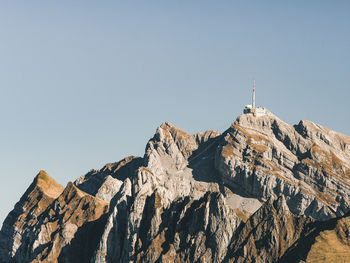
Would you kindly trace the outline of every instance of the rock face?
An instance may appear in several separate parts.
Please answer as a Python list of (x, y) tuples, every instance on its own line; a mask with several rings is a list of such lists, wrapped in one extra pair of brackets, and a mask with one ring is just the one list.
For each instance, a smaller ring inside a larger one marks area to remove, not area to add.
[(105, 223), (105, 215), (108, 211), (108, 203), (95, 197), (86, 194), (70, 183), (64, 188), (47, 175), (43, 170), (36, 177), (34, 181), (27, 191), (6, 219), (2, 228), (0, 237), (1, 245), (0, 253), (2, 262), (56, 262), (61, 258), (65, 258), (64, 262), (86, 262), (91, 256), (98, 242), (98, 233), (101, 232)]
[(268, 111), (264, 116), (255, 117), (251, 114), (243, 114), (223, 133), (208, 131), (192, 135), (169, 123), (163, 123), (149, 141), (143, 157), (128, 157), (116, 163), (107, 164), (100, 170), (93, 170), (63, 188), (42, 170), (4, 222), (0, 235), (0, 262), (197, 262), (313, 262), (350, 262), (350, 138), (308, 121), (301, 121), (298, 125), (290, 126)]
[(348, 137), (308, 121), (301, 121), (298, 125), (290, 126), (269, 112), (263, 117), (253, 117), (249, 114), (241, 115), (235, 122), (224, 134), (224, 139), (217, 152), (215, 165), (225, 183), (234, 187), (242, 188), (249, 194), (263, 201), (272, 196), (276, 198), (281, 195), (285, 195), (289, 207), (294, 214), (310, 216), (316, 219), (322, 220), (344, 215), (349, 210), (350, 176), (350, 142)]

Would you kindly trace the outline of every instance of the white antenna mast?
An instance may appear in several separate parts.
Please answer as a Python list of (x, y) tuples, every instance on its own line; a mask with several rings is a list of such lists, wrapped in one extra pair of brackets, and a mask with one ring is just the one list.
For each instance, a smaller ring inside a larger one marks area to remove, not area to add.
[(255, 109), (255, 78), (253, 78), (253, 87), (252, 102), (252, 109)]

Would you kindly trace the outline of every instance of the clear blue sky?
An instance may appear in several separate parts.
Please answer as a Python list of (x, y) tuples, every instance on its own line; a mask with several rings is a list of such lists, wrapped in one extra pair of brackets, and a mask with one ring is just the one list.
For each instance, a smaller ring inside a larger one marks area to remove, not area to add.
[(257, 93), (257, 104), (265, 106), (288, 123), (295, 124), (301, 119), (309, 119), (350, 136), (349, 108), (350, 44), (350, 1), (193, 1), (0, 1), (0, 166), (1, 170), (0, 211), (0, 224), (24, 192), (40, 169), (44, 169), (61, 184), (65, 185), (93, 168), (99, 169), (107, 162), (117, 161), (128, 155), (142, 155), (147, 141), (162, 122), (168, 121), (192, 133), (209, 129), (224, 131), (242, 111), (243, 105), (250, 102), (251, 78), (256, 77)]

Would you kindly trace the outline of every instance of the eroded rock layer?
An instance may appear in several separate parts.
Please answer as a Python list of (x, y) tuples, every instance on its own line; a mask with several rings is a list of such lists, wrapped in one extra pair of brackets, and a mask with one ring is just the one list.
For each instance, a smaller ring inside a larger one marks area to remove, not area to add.
[(92, 170), (64, 188), (42, 171), (35, 178), (33, 182), (4, 222), (0, 235), (0, 262), (222, 262), (350, 262), (350, 138), (309, 121), (302, 121), (297, 125), (288, 125), (267, 110), (265, 115), (257, 117), (250, 114), (243, 114), (222, 134), (216, 131), (190, 134), (167, 122), (162, 124), (147, 144), (143, 158), (131, 156), (115, 163), (108, 164), (100, 170)]

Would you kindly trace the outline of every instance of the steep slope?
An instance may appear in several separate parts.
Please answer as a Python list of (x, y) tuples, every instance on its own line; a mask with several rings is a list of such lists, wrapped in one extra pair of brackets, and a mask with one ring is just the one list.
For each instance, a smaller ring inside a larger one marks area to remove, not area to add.
[(276, 200), (270, 199), (253, 215), (249, 219), (246, 223), (242, 223), (235, 233), (224, 262), (278, 262), (282, 263), (287, 262), (348, 262), (350, 259), (350, 225), (349, 216), (322, 221), (315, 221), (314, 219), (303, 216), (298, 216), (291, 213), (283, 195)]
[(301, 237), (308, 226), (308, 225), (314, 221), (310, 218), (294, 216), (289, 210), (284, 197), (282, 196), (276, 200), (270, 199), (253, 215), (249, 219), (246, 223), (241, 225), (240, 229), (237, 230), (230, 246), (230, 249), (226, 256), (226, 262), (277, 262), (284, 254), (291, 245), (292, 245)]
[[(232, 192), (227, 189), (218, 181), (214, 164), (215, 149), (220, 138), (220, 133), (213, 131), (191, 135), (169, 123), (164, 123), (157, 129), (156, 133), (147, 144), (144, 159), (144, 166), (139, 167), (137, 173), (126, 179), (122, 185), (119, 192), (111, 201), (111, 207), (106, 226), (94, 258), (93, 262), (129, 262), (135, 260), (154, 260), (165, 256), (159, 251), (159, 255), (150, 259), (149, 249), (158, 245), (154, 243), (146, 245), (143, 231), (150, 231), (146, 236), (152, 239), (161, 222), (167, 229), (171, 229), (167, 222), (174, 219), (161, 218), (159, 213), (164, 213), (170, 209), (171, 213), (176, 213), (170, 207), (178, 209), (182, 206), (175, 206), (182, 199), (187, 198), (193, 202), (202, 198), (208, 191), (222, 194), (226, 196), (235, 196)], [(157, 197), (159, 208), (154, 211), (155, 215), (150, 220), (156, 224), (151, 231), (144, 228), (142, 217), (149, 208), (147, 202), (155, 192)], [(248, 208), (252, 213), (260, 206), (260, 202), (253, 200)], [(231, 209), (231, 221), (236, 222), (244, 213), (237, 214)], [(199, 231), (189, 235), (193, 240)], [(234, 224), (229, 226), (231, 233), (235, 227)], [(243, 201), (243, 197), (241, 201), (236, 203), (237, 209)], [(185, 210), (179, 210), (179, 214), (186, 214)], [(173, 257), (174, 260), (184, 260), (184, 258)], [(199, 225), (200, 230), (207, 227)], [(184, 256), (189, 250), (182, 252)]]
[(137, 262), (156, 262), (159, 260), (163, 262), (219, 262), (224, 258), (229, 243), (235, 230), (241, 221), (238, 217), (225, 203), (223, 196), (219, 193), (211, 193), (207, 192), (203, 197), (198, 200), (187, 198), (174, 201), (168, 208), (164, 209), (160, 195), (156, 192), (147, 199), (140, 226), (141, 231), (138, 238), (134, 257)]
[(327, 221), (315, 222), (310, 225), (301, 238), (296, 241), (288, 250), (280, 260), (281, 263), (286, 262), (335, 262), (333, 263), (342, 262), (350, 262), (350, 216), (349, 215), (339, 218), (331, 219)]
[(98, 170), (92, 170), (71, 183), (64, 189), (42, 172), (37, 177), (6, 220), (0, 234), (0, 262), (124, 262), (312, 262), (347, 261), (349, 257), (350, 239), (349, 220), (350, 202), (350, 138), (344, 135), (308, 121), (301, 121), (298, 125), (290, 126), (268, 111), (265, 115), (257, 117), (249, 113), (239, 116), (229, 129), (222, 134), (216, 131), (190, 134), (167, 122), (158, 127), (154, 136), (148, 141), (144, 157), (128, 157), (118, 162), (109, 164)]
[(65, 262), (74, 262), (78, 261), (89, 260), (96, 246), (98, 239), (98, 233), (105, 222), (103, 215), (108, 212), (108, 203), (87, 194), (83, 192), (70, 183), (64, 188), (58, 184), (44, 172), (42, 170), (23, 196), (20, 201), (6, 219), (1, 232), (0, 240), (1, 262), (57, 262), (59, 258)]
[(142, 158), (133, 156), (129, 156), (117, 162), (113, 163), (109, 163), (105, 165), (102, 169), (98, 170), (91, 170), (86, 174), (78, 178), (74, 183), (78, 188), (85, 192), (95, 196), (109, 202), (112, 198), (118, 191), (122, 183), (126, 178), (135, 173), (137, 169), (141, 166), (143, 162)]
[(277, 197), (282, 194), (286, 196), (287, 203), (292, 212), (299, 215), (303, 214), (318, 219), (326, 219), (336, 216), (340, 216), (349, 210), (350, 179), (349, 175), (350, 159), (350, 138), (307, 121), (301, 121), (297, 126), (290, 126), (269, 112), (265, 116), (255, 117), (251, 114), (241, 115), (229, 129), (225, 132), (223, 141), (217, 151), (215, 164), (224, 182), (234, 188), (242, 188), (249, 194), (263, 201), (272, 196)]
[(101, 230), (105, 223), (105, 219), (104, 215), (108, 212), (108, 203), (85, 193), (78, 189), (70, 182), (60, 196), (53, 202), (40, 219), (42, 223), (35, 228), (34, 234), (36, 237), (33, 247), (29, 247), (30, 251), (35, 251), (36, 257), (33, 261), (38, 262), (44, 261), (51, 262), (55, 262), (59, 259), (60, 262), (82, 262), (90, 260), (92, 254), (91, 250), (95, 249)]
[(8, 215), (3, 224), (0, 234), (0, 259), (4, 262), (10, 261), (10, 258), (14, 257), (19, 247), (25, 242), (24, 237), (25, 233), (34, 225), (38, 223), (38, 218), (63, 191), (64, 187), (59, 184), (44, 171), (40, 171), (38, 175), (34, 179), (32, 183), (16, 205), (14, 209)]
[[(315, 239), (315, 243), (311, 247), (307, 254), (305, 262), (350, 262), (350, 216), (349, 216), (336, 220), (335, 226), (328, 230), (326, 229), (320, 232)], [(330, 224), (333, 222), (329, 222)]]

